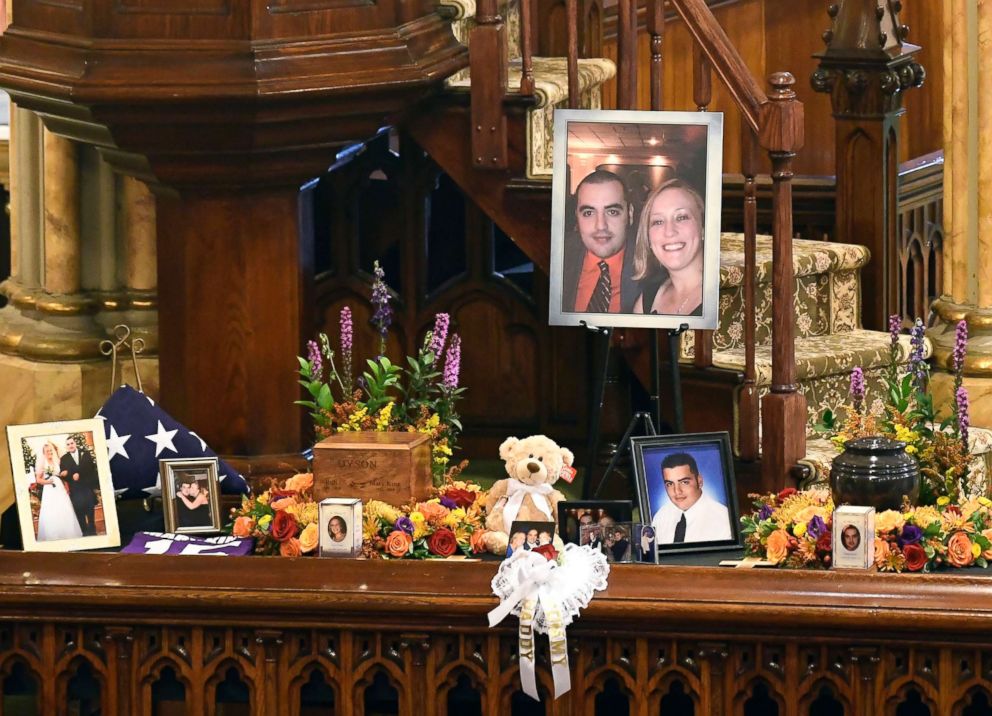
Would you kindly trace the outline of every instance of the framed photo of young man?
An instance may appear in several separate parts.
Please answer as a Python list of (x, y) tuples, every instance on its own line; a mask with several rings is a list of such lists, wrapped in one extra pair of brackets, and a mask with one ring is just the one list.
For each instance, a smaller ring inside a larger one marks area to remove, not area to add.
[(729, 436), (728, 432), (632, 437), (632, 450), (642, 522), (652, 528), (659, 557), (667, 552), (725, 550), (740, 546), (741, 538), (736, 490)]
[(207, 534), (221, 532), (222, 518), (219, 501), (220, 486), (218, 478), (219, 462), (217, 458), (201, 458), (191, 459), (180, 458), (159, 460), (163, 500), (165, 528), (168, 533)]
[(24, 550), (57, 552), (120, 546), (120, 539), (115, 500), (103, 423), (98, 418), (6, 427), (18, 516)]
[(549, 322), (553, 325), (619, 326), (637, 327), (711, 329), (718, 325), (723, 115), (717, 112), (662, 112), (589, 110), (555, 110)]

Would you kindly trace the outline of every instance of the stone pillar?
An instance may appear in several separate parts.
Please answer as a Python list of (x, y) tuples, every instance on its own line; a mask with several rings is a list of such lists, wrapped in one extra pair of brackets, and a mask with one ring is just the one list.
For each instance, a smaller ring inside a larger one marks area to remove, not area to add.
[(934, 325), (928, 332), (934, 346), (935, 369), (932, 383), (937, 405), (950, 405), (953, 379), (949, 373), (956, 323), (960, 320), (967, 320), (970, 337), (968, 354), (965, 365), (965, 383), (970, 395), (972, 423), (983, 427), (992, 427), (992, 341), (992, 137), (988, 136), (992, 129), (992, 6), (972, 0), (944, 0), (943, 26), (945, 39), (943, 68), (944, 76), (944, 216), (943, 277), (944, 295), (934, 303)]
[(44, 219), (44, 289), (50, 294), (73, 294), (78, 292), (81, 286), (80, 267), (80, 203), (78, 166), (75, 143), (44, 129), (44, 147), (43, 151), (44, 171), (43, 183)]

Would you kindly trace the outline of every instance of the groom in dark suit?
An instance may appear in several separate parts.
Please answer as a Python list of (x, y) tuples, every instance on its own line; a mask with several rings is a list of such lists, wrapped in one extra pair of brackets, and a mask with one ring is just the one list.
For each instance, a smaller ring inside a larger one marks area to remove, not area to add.
[(97, 502), (95, 490), (99, 487), (97, 470), (93, 458), (87, 451), (79, 450), (73, 437), (69, 437), (66, 442), (66, 453), (60, 458), (61, 477), (69, 484), (69, 496), (84, 536), (96, 535), (95, 508)]

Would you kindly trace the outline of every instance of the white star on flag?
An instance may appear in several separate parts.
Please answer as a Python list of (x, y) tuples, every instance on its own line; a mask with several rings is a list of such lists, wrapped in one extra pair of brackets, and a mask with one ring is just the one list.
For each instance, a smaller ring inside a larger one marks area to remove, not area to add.
[(200, 443), (201, 447), (201, 451), (206, 452), (207, 446), (206, 442), (197, 434), (193, 431), (189, 431), (189, 435), (195, 437)]
[(119, 455), (126, 459), (131, 459), (124, 447), (128, 439), (130, 439), (131, 435), (118, 435), (115, 427), (111, 426), (110, 431), (110, 435), (107, 439), (107, 444), (109, 456), (111, 460), (116, 456)]
[(159, 456), (163, 449), (168, 449), (174, 453), (178, 452), (173, 443), (173, 439), (179, 430), (166, 431), (161, 421), (157, 421), (158, 427), (156, 435), (146, 435), (145, 437), (156, 444), (155, 458)]
[(161, 473), (156, 473), (156, 480), (155, 485), (147, 488), (143, 488), (142, 492), (144, 492), (150, 497), (154, 497), (158, 496), (162, 494), (161, 483)]

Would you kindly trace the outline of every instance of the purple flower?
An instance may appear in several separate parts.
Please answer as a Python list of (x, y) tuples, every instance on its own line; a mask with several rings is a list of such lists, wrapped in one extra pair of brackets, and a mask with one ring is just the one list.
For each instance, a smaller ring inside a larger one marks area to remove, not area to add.
[(455, 501), (443, 495), (440, 499), (440, 504), (450, 510), (456, 509), (458, 505)]
[(428, 349), (433, 355), (433, 361), (437, 363), (443, 352), (449, 328), (450, 320), (449, 314), (445, 313), (438, 313), (435, 318), (435, 321)]
[(968, 430), (970, 425), (969, 408), (969, 399), (967, 391), (963, 385), (957, 388), (955, 395), (959, 433), (965, 449), (968, 450), (969, 441)]
[(817, 539), (826, 532), (826, 523), (819, 515), (815, 515), (807, 524), (807, 534), (815, 540)]
[(320, 350), (316, 341), (312, 340), (307, 342), (308, 356), (308, 361), (310, 365), (313, 380), (320, 381), (322, 378), (323, 368)]
[(897, 314), (892, 314), (889, 318), (889, 324), (890, 342), (894, 347), (898, 342), (902, 327), (902, 318)]
[(442, 378), (442, 385), (449, 390), (453, 390), (458, 387), (458, 383), (460, 367), (461, 341), (459, 334), (453, 334), (447, 351)]
[(924, 326), (922, 320), (917, 318), (911, 331), (910, 343), (911, 343), (910, 365), (913, 376), (916, 389), (921, 392), (925, 390), (928, 368), (924, 359)]
[(866, 392), (864, 375), (862, 367), (855, 367), (852, 371), (850, 378), (850, 387), (849, 391), (855, 410), (860, 413), (862, 410)]
[(400, 531), (405, 532), (412, 535), (414, 531), (414, 525), (411, 519), (407, 516), (401, 516), (396, 521), (394, 525), (394, 529)]
[(922, 530), (917, 526), (911, 524), (907, 524), (903, 526), (900, 534), (897, 539), (899, 546), (904, 547), (909, 544), (916, 544), (920, 542), (922, 538)]
[(384, 353), (385, 345), (388, 329), (392, 322), (392, 310), (389, 304), (390, 298), (388, 288), (384, 281), (385, 274), (378, 261), (375, 261), (373, 271), (374, 279), (372, 287), (372, 294), (371, 301), (374, 307), (374, 311), (370, 321), (376, 328), (380, 336), (380, 354)]
[(773, 510), (768, 504), (762, 506), (758, 514), (759, 520), (765, 520), (771, 517)]
[(968, 338), (968, 326), (966, 320), (962, 320), (957, 323), (955, 338), (955, 343), (952, 355), (952, 364), (954, 372), (959, 374), (962, 371), (966, 354)]
[(343, 378), (345, 391), (349, 393), (351, 388), (352, 368), (353, 326), (352, 313), (350, 307), (346, 306), (341, 309), (340, 316), (340, 339), (344, 374)]

